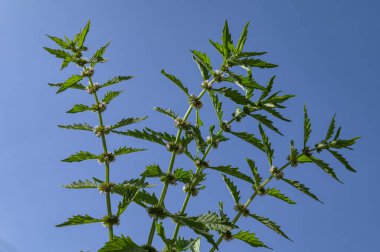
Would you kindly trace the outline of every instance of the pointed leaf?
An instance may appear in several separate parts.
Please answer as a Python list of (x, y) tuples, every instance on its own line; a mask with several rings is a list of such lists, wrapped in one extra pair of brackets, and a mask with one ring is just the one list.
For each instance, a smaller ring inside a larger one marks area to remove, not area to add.
[(277, 133), (281, 135), (283, 135), (273, 124), (273, 122), (266, 117), (266, 116), (258, 114), (249, 114), (250, 116), (254, 118), (261, 123), (270, 129)]
[(46, 36), (48, 37), (52, 40), (63, 49), (69, 49), (70, 47), (69, 43), (64, 40), (57, 37), (52, 36), (48, 35)]
[(97, 219), (92, 217), (88, 215), (84, 215), (84, 216), (81, 215), (77, 215), (70, 218), (66, 222), (56, 225), (56, 227), (61, 227), (73, 225), (81, 225), (83, 224), (98, 223), (103, 221), (101, 219)]
[(159, 165), (155, 164), (150, 165), (146, 166), (146, 170), (140, 175), (143, 177), (160, 177), (164, 174)]
[(337, 176), (334, 171), (334, 169), (329, 166), (330, 165), (326, 163), (322, 160), (312, 156), (310, 156), (310, 158), (314, 164), (315, 163), (318, 166), (329, 175), (339, 182), (342, 183)]
[(259, 129), (261, 134), (262, 140), (264, 146), (263, 147), (265, 148), (263, 148), (267, 155), (268, 161), (270, 165), (271, 167), (272, 165), (272, 160), (274, 151), (271, 147), (271, 142), (270, 144), (269, 139), (265, 133), (260, 123), (259, 125)]
[(122, 147), (118, 148), (118, 149), (114, 151), (114, 155), (117, 156), (128, 154), (136, 152), (138, 152), (146, 150), (146, 149), (135, 148), (125, 147)]
[(182, 82), (173, 75), (166, 73), (162, 68), (161, 73), (165, 76), (181, 89), (189, 98), (190, 96), (188, 92), (188, 90), (182, 83)]
[(271, 196), (277, 198), (286, 202), (290, 204), (296, 204), (296, 202), (295, 202), (289, 198), (285, 195), (281, 193), (278, 189), (274, 188), (267, 188), (266, 193)]
[(250, 134), (246, 132), (234, 132), (230, 131), (232, 132), (228, 132), (247, 142), (261, 150), (265, 152), (264, 147), (260, 140), (256, 138), (253, 134)]
[(155, 133), (151, 131), (148, 132), (147, 129), (142, 130), (144, 131), (136, 130), (129, 130), (124, 132), (118, 131), (114, 131), (114, 130), (111, 132), (118, 134), (134, 137), (140, 139), (146, 140), (152, 142), (153, 142), (166, 146), (166, 144), (163, 140), (160, 135)]
[(85, 160), (98, 159), (98, 156), (91, 153), (90, 152), (80, 151), (61, 161), (64, 162), (80, 162)]
[(219, 100), (217, 95), (213, 92), (209, 92), (210, 97), (215, 111), (219, 121), (219, 123), (222, 123), (223, 121), (223, 115), (222, 104)]
[(344, 157), (339, 153), (335, 151), (328, 149), (329, 152), (339, 161), (344, 165), (346, 169), (352, 172), (356, 172), (356, 171), (349, 163), (346, 159), (345, 157)]
[[(78, 83), (74, 84), (68, 88), (74, 89), (85, 90), (85, 88), (81, 83)], [(48, 83), (48, 85), (52, 87), (56, 87), (60, 88), (63, 84), (64, 83)]]
[(289, 240), (291, 240), (281, 229), (281, 227), (274, 222), (268, 218), (264, 217), (255, 214), (251, 214), (248, 216), (250, 216), (263, 224), (274, 231), (279, 234), (285, 238)]
[(82, 130), (88, 131), (92, 131), (94, 130), (91, 126), (86, 123), (77, 123), (79, 124), (67, 125), (58, 125), (58, 127), (67, 129)]
[(238, 233), (233, 235), (233, 237), (240, 240), (245, 242), (251, 246), (254, 247), (261, 247), (270, 248), (261, 241), (257, 238), (255, 234), (248, 231), (244, 231), (242, 230)]
[(241, 94), (236, 90), (229, 88), (222, 88), (220, 89), (213, 89), (217, 92), (222, 94), (234, 102), (241, 105), (245, 105), (252, 104), (252, 102), (243, 95)]
[(257, 188), (261, 185), (262, 181), (262, 178), (258, 172), (257, 166), (255, 165), (254, 161), (248, 158), (246, 158), (246, 160), (250, 168), (254, 178), (254, 183), (256, 188)]
[(120, 237), (114, 236), (113, 240), (106, 243), (104, 247), (99, 250), (98, 252), (146, 252), (146, 250), (142, 248), (141, 248), (136, 244), (134, 243), (130, 237), (124, 237), (122, 234), (122, 237)]
[(236, 50), (236, 54), (239, 55), (243, 51), (245, 43), (247, 38), (249, 22), (247, 22), (241, 34), (237, 43)]
[(223, 179), (229, 191), (235, 202), (235, 204), (239, 204), (240, 202), (240, 191), (238, 191), (237, 187), (233, 182), (233, 181), (228, 178), (228, 177), (223, 174), (222, 175)]
[(199, 51), (193, 50), (191, 50), (193, 57), (194, 60), (197, 64), (203, 78), (203, 80), (208, 80), (210, 77), (210, 72), (212, 71), (212, 67), (210, 62), (210, 58), (204, 53)]
[(254, 182), (250, 177), (245, 174), (240, 172), (238, 168), (233, 168), (230, 166), (219, 166), (215, 167), (207, 167), (213, 170), (220, 171), (218, 172), (224, 173), (237, 178), (248, 182), (252, 184), (254, 184)]
[(82, 47), (84, 43), (90, 27), (90, 22), (89, 20), (83, 30), (80, 31), (77, 35), (78, 35), (77, 38), (77, 44), (80, 49)]
[(104, 96), (102, 99), (102, 103), (103, 102), (107, 104), (119, 95), (121, 95), (119, 94), (123, 92), (121, 91), (108, 91)]
[(73, 106), (74, 107), (65, 113), (76, 113), (81, 112), (88, 111), (92, 110), (92, 108), (86, 105), (82, 104), (77, 104)]
[[(104, 54), (107, 47), (109, 46), (110, 42), (107, 43), (107, 44), (98, 49), (95, 53), (90, 59), (91, 67), (93, 67), (97, 64), (95, 63), (103, 63), (107, 61), (107, 59), (103, 58), (103, 54)], [(104, 85), (103, 86), (104, 88)]]
[(64, 59), (68, 58), (72, 57), (70, 56), (72, 55), (67, 52), (63, 50), (57, 49), (53, 49), (45, 47), (43, 47), (45, 50), (51, 54), (55, 55), (58, 58)]
[(315, 200), (318, 201), (323, 204), (323, 202), (318, 199), (313, 193), (311, 193), (309, 188), (299, 182), (299, 181), (287, 179), (283, 178), (282, 180), (286, 182), (300, 191), (304, 193)]
[(70, 189), (91, 189), (98, 188), (98, 187), (100, 184), (96, 182), (91, 181), (86, 179), (87, 180), (82, 181), (82, 180), (77, 181), (67, 185), (64, 185), (65, 188)]
[(157, 111), (173, 119), (173, 120), (177, 119), (178, 115), (178, 114), (173, 111), (172, 110), (168, 108), (169, 109), (164, 109), (159, 107), (156, 107), (152, 108), (156, 111)]
[(76, 84), (83, 79), (83, 77), (78, 75), (73, 75), (69, 78), (63, 83), (62, 84), (56, 93), (57, 93), (57, 94), (62, 92), (71, 87), (71, 86)]
[(111, 129), (112, 130), (122, 127), (132, 124), (140, 122), (146, 119), (148, 117), (146, 116), (144, 117), (129, 118), (123, 119), (121, 120), (114, 125), (110, 127)]
[(223, 54), (225, 59), (229, 57), (231, 53), (231, 49), (230, 51), (231, 45), (233, 46), (233, 42), (230, 34), (227, 20), (226, 19), (224, 26), (222, 36)]
[(304, 106), (304, 147), (305, 149), (306, 145), (311, 133), (311, 126), (310, 119), (309, 119), (307, 111), (306, 106)]
[(133, 76), (117, 76), (113, 78), (100, 86), (102, 88), (116, 84), (120, 83), (120, 82), (129, 80), (133, 78)]

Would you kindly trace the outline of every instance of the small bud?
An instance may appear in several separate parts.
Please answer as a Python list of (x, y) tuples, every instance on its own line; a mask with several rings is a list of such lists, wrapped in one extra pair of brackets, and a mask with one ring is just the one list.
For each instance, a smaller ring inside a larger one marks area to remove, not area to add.
[(233, 239), (233, 235), (232, 235), (231, 231), (227, 231), (223, 233), (222, 232), (222, 236), (224, 240), (229, 241)]
[(208, 80), (204, 80), (201, 85), (201, 87), (207, 90), (210, 90), (212, 87), (212, 82), (211, 84)]
[(168, 151), (173, 152), (175, 152), (177, 154), (182, 154), (184, 150), (184, 147), (182, 145), (174, 143), (175, 142), (168, 142), (166, 145)]
[(86, 87), (86, 91), (87, 93), (92, 94), (99, 90), (100, 86), (98, 83), (94, 83), (92, 86), (90, 82), (89, 86)]
[(162, 219), (166, 218), (166, 212), (163, 207), (156, 206), (152, 206), (147, 209), (148, 215), (152, 218), (158, 219)]
[(194, 163), (196, 167), (200, 168), (204, 168), (209, 167), (209, 162), (201, 160), (202, 159), (197, 158)]
[(215, 149), (217, 148), (219, 144), (219, 140), (217, 139), (214, 138), (216, 137), (207, 136), (206, 141), (206, 143), (209, 145), (213, 145), (211, 146)]
[(272, 166), (269, 171), (270, 171), (271, 175), (273, 175), (273, 178), (274, 176), (276, 180), (279, 180), (283, 178), (284, 174), (282, 171), (278, 171), (280, 170), (276, 167)]
[(244, 217), (247, 217), (250, 213), (249, 209), (244, 205), (239, 203), (238, 205), (237, 203), (234, 207), (234, 210), (237, 212), (241, 213)]
[(213, 72), (213, 76), (216, 82), (221, 82), (223, 79), (223, 72), (219, 70), (214, 70)]
[(81, 76), (85, 77), (89, 77), (93, 76), (94, 72), (94, 68), (92, 67), (87, 68), (83, 69), (82, 73), (81, 71)]
[(183, 191), (186, 193), (190, 193), (190, 195), (194, 197), (198, 195), (199, 190), (196, 187), (189, 184), (185, 184), (183, 187)]
[(322, 141), (321, 143), (315, 145), (315, 147), (318, 153), (322, 151), (324, 149), (328, 147), (329, 146), (325, 143), (327, 142)]
[(120, 223), (119, 217), (116, 215), (111, 215), (109, 216), (104, 216), (102, 220), (104, 226), (107, 227), (114, 226), (114, 225), (118, 226)]
[(231, 130), (231, 124), (230, 124), (225, 121), (223, 123), (222, 121), (221, 129), (226, 132), (230, 132)]
[(176, 128), (183, 129), (188, 129), (190, 127), (190, 123), (185, 120), (182, 120), (184, 119), (178, 117), (178, 118), (175, 119), (174, 124)]
[(189, 100), (189, 104), (196, 109), (201, 109), (203, 106), (203, 104), (199, 98), (194, 95), (190, 95)]

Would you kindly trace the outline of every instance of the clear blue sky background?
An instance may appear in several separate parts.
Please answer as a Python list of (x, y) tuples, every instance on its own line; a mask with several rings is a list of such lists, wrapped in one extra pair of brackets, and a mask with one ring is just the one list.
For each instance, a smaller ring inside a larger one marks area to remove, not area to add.
[[(56, 124), (86, 121), (95, 124), (95, 115), (70, 115), (63, 113), (75, 103), (90, 103), (90, 98), (78, 92), (67, 92), (58, 96), (46, 84), (63, 80), (80, 69), (73, 67), (60, 73), (58, 60), (44, 52), (42, 46), (54, 46), (44, 34), (73, 36), (89, 19), (93, 22), (87, 42), (91, 52), (112, 39), (107, 55), (110, 62), (98, 67), (95, 79), (102, 82), (116, 75), (131, 74), (137, 77), (124, 85), (125, 93), (111, 105), (105, 116), (106, 123), (110, 124), (125, 116), (149, 115), (146, 126), (174, 131), (171, 122), (152, 110), (153, 106), (172, 107), (181, 115), (187, 108), (185, 97), (160, 74), (160, 69), (164, 68), (182, 79), (194, 94), (199, 92), (200, 76), (188, 50), (195, 49), (209, 52), (213, 62), (219, 64), (220, 61), (207, 39), (219, 39), (224, 20), (228, 19), (235, 41), (246, 21), (251, 22), (247, 47), (253, 50), (270, 52), (264, 59), (280, 65), (278, 69), (254, 71), (256, 78), (264, 83), (273, 74), (277, 75), (277, 90), (298, 95), (289, 104), (287, 116), (293, 119), (292, 124), (278, 123), (287, 137), (271, 136), (277, 154), (276, 165), (282, 165), (288, 152), (289, 139), (294, 139), (301, 144), (303, 105), (308, 104), (313, 128), (312, 140), (318, 141), (324, 136), (331, 116), (337, 112), (337, 123), (343, 126), (343, 137), (363, 136), (353, 153), (344, 152), (359, 173), (349, 173), (337, 162), (332, 163), (345, 184), (341, 185), (313, 166), (304, 166), (290, 170), (286, 175), (300, 180), (310, 187), (326, 205), (317, 203), (291, 188), (277, 182), (273, 182), (299, 204), (293, 206), (268, 198), (259, 198), (251, 210), (277, 221), (295, 242), (287, 241), (260, 224), (248, 219), (238, 223), (245, 229), (253, 231), (277, 252), (308, 252), (333, 251), (337, 252), (380, 251), (379, 237), (380, 233), (378, 183), (380, 176), (377, 159), (379, 138), (379, 86), (380, 2), (373, 0), (362, 1), (342, 0), (303, 1), (299, 0), (267, 1), (252, 0), (238, 1), (96, 1), (0, 0), (0, 78), (1, 88), (0, 111), (0, 160), (0, 251), (23, 252), (47, 252), (96, 251), (107, 239), (106, 229), (98, 224), (58, 229), (54, 225), (75, 214), (89, 214), (96, 217), (105, 216), (105, 198), (95, 191), (68, 191), (60, 185), (93, 176), (103, 178), (103, 168), (94, 162), (74, 164), (61, 163), (60, 160), (79, 150), (100, 151), (100, 141), (90, 134), (59, 129)], [(119, 181), (136, 176), (142, 172), (145, 165), (155, 162), (166, 168), (170, 154), (159, 147), (129, 138), (110, 137), (110, 145), (115, 148), (121, 145), (150, 148), (145, 152), (121, 158), (112, 169), (112, 179)], [(209, 155), (212, 164), (229, 163), (247, 172), (244, 157), (256, 158), (265, 177), (269, 170), (262, 155), (247, 144), (234, 140)], [(217, 200), (224, 200), (227, 211), (232, 212), (232, 201), (218, 174), (211, 173), (207, 182), (207, 191), (190, 202), (190, 214), (204, 213), (206, 204), (217, 210)], [(131, 236), (138, 244), (145, 243), (150, 221), (140, 207), (132, 205), (116, 231)], [(184, 197), (179, 186), (170, 190), (171, 203), (167, 202), (168, 208), (177, 211)], [(221, 251), (252, 251), (250, 247), (237, 241), (221, 245)], [(258, 132), (252, 121), (235, 127), (238, 129)], [(244, 200), (251, 192), (248, 186), (240, 184)], [(210, 108), (203, 111), (204, 118), (215, 118)], [(208, 251), (209, 244), (202, 243), (202, 251)], [(229, 105), (225, 108), (231, 111), (233, 107)]]

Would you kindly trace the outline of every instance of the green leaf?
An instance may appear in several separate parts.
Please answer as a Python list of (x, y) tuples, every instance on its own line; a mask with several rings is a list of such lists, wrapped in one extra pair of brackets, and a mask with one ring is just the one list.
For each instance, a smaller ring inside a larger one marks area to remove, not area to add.
[(230, 72), (228, 72), (229, 75), (230, 76), (224, 79), (227, 82), (231, 82), (237, 84), (240, 88), (245, 89), (257, 89), (261, 90), (265, 89), (264, 87), (259, 84), (250, 76), (244, 76), (240, 75)]
[(277, 118), (287, 122), (288, 122), (292, 121), (282, 116), (277, 110), (271, 108), (265, 107), (263, 107), (261, 108), (271, 114)]
[(274, 151), (271, 147), (271, 142), (270, 144), (269, 139), (265, 133), (260, 123), (259, 125), (259, 129), (261, 134), (263, 145), (264, 143), (264, 148), (263, 148), (267, 155), (268, 161), (270, 165), (271, 167), (272, 165), (272, 160)]
[(91, 67), (93, 67), (97, 64), (95, 63), (103, 63), (107, 61), (107, 59), (103, 58), (103, 54), (104, 54), (107, 47), (109, 46), (110, 42), (107, 43), (107, 44), (103, 46), (95, 52), (95, 53), (90, 59)]
[(212, 93), (210, 90), (209, 94), (215, 111), (218, 118), (220, 125), (223, 121), (223, 115), (222, 104), (219, 100), (217, 95), (212, 91)]
[(198, 149), (203, 153), (205, 152), (205, 149), (207, 145), (201, 134), (201, 132), (199, 128), (192, 125), (191, 124), (188, 130), (186, 130), (187, 136), (188, 137), (195, 140), (196, 144)]
[(167, 246), (167, 240), (164, 227), (163, 226), (161, 221), (160, 223), (156, 223), (156, 230), (158, 235)]
[(246, 158), (246, 160), (250, 168), (254, 178), (254, 183), (256, 188), (257, 188), (261, 185), (262, 181), (262, 178), (258, 172), (258, 169), (253, 160), (252, 160), (248, 158)]
[(70, 44), (68, 43), (64, 40), (57, 37), (52, 37), (54, 36), (47, 35), (47, 37), (48, 37), (52, 40), (63, 49), (68, 49), (70, 48)]
[(197, 64), (203, 78), (203, 80), (208, 80), (210, 77), (210, 73), (212, 70), (210, 59), (205, 53), (199, 51), (193, 50), (191, 50), (193, 57), (194, 60)]
[(222, 38), (223, 54), (225, 59), (229, 57), (231, 53), (231, 49), (230, 51), (231, 46), (233, 46), (233, 42), (230, 34), (227, 20), (226, 19), (224, 26), (222, 34)]
[(301, 163), (306, 163), (313, 162), (311, 158), (308, 156), (304, 154), (301, 154), (297, 159), (298, 162)]
[(89, 152), (81, 151), (80, 151), (61, 161), (64, 162), (80, 162), (85, 160), (98, 159), (98, 156)]
[(135, 148), (125, 147), (122, 147), (118, 148), (118, 149), (114, 151), (114, 155), (117, 156), (128, 154), (136, 152), (138, 152), (146, 150), (146, 149)]
[(257, 238), (255, 234), (248, 231), (246, 231), (240, 230), (239, 233), (233, 235), (233, 237), (240, 240), (245, 242), (251, 246), (254, 247), (261, 247), (270, 248)]
[(295, 202), (289, 198), (285, 195), (281, 193), (278, 189), (274, 188), (267, 188), (267, 192), (266, 190), (267, 195), (269, 195), (273, 197), (277, 198), (286, 202), (290, 204), (296, 204), (296, 202)]
[(70, 218), (66, 222), (56, 225), (56, 227), (61, 227), (73, 225), (81, 225), (83, 224), (98, 223), (103, 221), (101, 219), (97, 219), (92, 217), (88, 215), (83, 216), (81, 215), (77, 215)]
[(256, 138), (253, 134), (250, 134), (246, 132), (232, 132), (232, 131), (228, 133), (230, 133), (243, 140), (252, 145), (265, 152), (264, 147), (260, 140)]
[(233, 182), (233, 181), (228, 178), (228, 177), (223, 174), (222, 175), (223, 179), (229, 191), (235, 202), (235, 204), (239, 204), (240, 202), (240, 191), (238, 191), (237, 187)]
[(263, 91), (259, 99), (260, 101), (266, 98), (270, 93), (272, 89), (276, 76), (273, 76), (268, 83), (268, 84), (264, 90)]
[(106, 243), (104, 247), (99, 250), (99, 252), (146, 252), (146, 250), (141, 248), (136, 244), (134, 243), (130, 237), (124, 237), (123, 235), (120, 237), (114, 236), (113, 240)]
[(335, 113), (334, 116), (333, 116), (328, 129), (325, 139), (325, 141), (327, 141), (333, 136), (335, 129), (335, 115), (336, 117)]
[(146, 119), (148, 117), (146, 116), (144, 117), (129, 118), (123, 119), (121, 120), (114, 125), (110, 127), (111, 129), (112, 130), (126, 126), (132, 124), (140, 122)]
[(353, 146), (356, 142), (356, 140), (360, 139), (360, 137), (356, 137), (354, 138), (345, 140), (341, 139), (337, 139), (329, 143), (329, 147), (334, 148), (340, 149), (342, 148), (353, 149), (348, 147)]
[(270, 63), (267, 62), (259, 59), (247, 58), (243, 58), (241, 59), (232, 61), (236, 64), (241, 65), (242, 65), (250, 67), (267, 68), (274, 68), (278, 67), (278, 65)]
[(83, 104), (77, 104), (73, 106), (74, 107), (65, 113), (75, 113), (87, 111), (91, 110), (91, 107), (88, 106)]
[(311, 126), (310, 119), (309, 119), (307, 111), (306, 106), (304, 106), (304, 147), (305, 149), (306, 145), (311, 133)]
[(318, 199), (313, 193), (311, 193), (309, 188), (299, 182), (299, 181), (287, 179), (283, 178), (282, 180), (286, 182), (300, 191), (317, 201), (318, 201), (323, 204), (323, 202)]
[(76, 37), (75, 41), (76, 41), (79, 48), (81, 48), (82, 47), (84, 43), (90, 27), (90, 22), (89, 20), (83, 30), (80, 31), (75, 37)]
[(82, 130), (88, 131), (92, 131), (94, 130), (91, 126), (86, 123), (77, 123), (79, 124), (67, 125), (58, 125), (58, 127), (67, 129)]
[(242, 52), (240, 55), (240, 57), (249, 57), (260, 56), (265, 54), (268, 52)]
[(117, 76), (109, 80), (105, 83), (100, 86), (102, 88), (113, 85), (120, 83), (120, 82), (129, 80), (133, 78), (133, 76)]
[(224, 173), (237, 178), (248, 182), (252, 184), (254, 184), (254, 182), (250, 177), (245, 174), (240, 172), (238, 168), (233, 168), (230, 166), (219, 166), (215, 167), (207, 167), (213, 170), (220, 171), (218, 172)]
[(140, 190), (136, 196), (135, 195), (134, 202), (135, 202), (140, 205), (144, 207), (147, 207), (146, 204), (153, 206), (157, 205), (159, 201), (158, 200), (154, 193), (151, 194), (144, 190)]
[(223, 57), (224, 55), (224, 49), (222, 45), (216, 42), (215, 42), (210, 39), (209, 40), (210, 44), (212, 44)]
[(57, 94), (62, 92), (71, 87), (71, 86), (76, 84), (83, 79), (83, 77), (78, 75), (73, 75), (69, 78), (63, 83), (62, 84), (56, 93), (57, 93)]
[(326, 163), (322, 160), (312, 156), (308, 157), (311, 159), (313, 163), (314, 163), (318, 166), (329, 175), (339, 182), (342, 183), (337, 176), (334, 171), (334, 169), (329, 166), (330, 165)]
[(87, 180), (82, 181), (82, 180), (77, 181), (67, 185), (64, 185), (65, 188), (70, 189), (89, 189), (98, 188), (99, 184), (99, 183), (91, 181), (86, 179)]
[(156, 107), (152, 108), (156, 111), (157, 111), (173, 119), (173, 120), (177, 119), (178, 115), (178, 114), (173, 111), (172, 110), (168, 108), (169, 109), (164, 109), (159, 107)]
[(240, 55), (244, 48), (245, 43), (247, 38), (249, 22), (247, 22), (241, 34), (237, 43), (236, 50), (236, 54), (239, 55)]
[(200, 247), (201, 241), (199, 237), (194, 240), (191, 240), (191, 243), (187, 246), (183, 249), (185, 250), (189, 250), (189, 248), (191, 252), (201, 252)]
[(123, 198), (122, 201), (119, 202), (118, 207), (117, 216), (121, 216), (124, 211), (126, 210), (129, 205), (134, 199), (138, 193), (139, 192), (139, 188), (137, 187), (131, 187), (126, 190), (127, 191), (123, 194)]
[(190, 96), (188, 92), (188, 90), (182, 83), (182, 82), (173, 75), (166, 73), (162, 68), (161, 73), (165, 76), (181, 89), (189, 98)]
[(107, 104), (119, 95), (121, 95), (119, 94), (123, 92), (121, 91), (108, 91), (104, 96), (102, 99), (102, 103), (103, 102)]
[[(74, 84), (68, 88), (74, 89), (85, 90), (85, 88), (81, 83), (78, 83)], [(58, 88), (62, 87), (63, 83), (48, 83), (49, 86), (54, 87), (58, 87)]]
[(174, 170), (173, 174), (176, 179), (177, 180), (183, 183), (189, 183), (191, 182), (190, 177), (192, 176), (189, 174), (193, 172), (191, 170), (187, 171), (186, 172), (183, 168), (179, 168)]
[(166, 146), (166, 144), (161, 137), (157, 132), (154, 132), (149, 129), (150, 130), (148, 133), (148, 128), (147, 128), (142, 131), (138, 130), (132, 130), (134, 131), (129, 130), (124, 132), (116, 131), (111, 131), (114, 133), (129, 136), (148, 141), (153, 142)]
[(329, 152), (339, 161), (344, 165), (346, 169), (352, 172), (356, 172), (356, 171), (349, 163), (346, 159), (345, 157), (344, 157), (339, 153), (335, 151), (328, 149)]
[(200, 117), (200, 113), (198, 109), (196, 111), (196, 126), (199, 127), (203, 126), (204, 125), (203, 122)]
[(57, 49), (52, 49), (47, 47), (43, 47), (46, 51), (53, 55), (54, 55), (58, 58), (64, 59), (72, 57), (71, 56), (71, 54), (63, 50)]
[(220, 232), (224, 232), (232, 230), (232, 229), (237, 227), (237, 226), (225, 220), (220, 218), (216, 213), (212, 212), (212, 213), (203, 214), (199, 216), (195, 217), (189, 217), (194, 220), (194, 222), (203, 224), (206, 228)]
[(265, 116), (260, 114), (248, 114), (252, 117), (270, 129), (277, 133), (281, 135), (283, 135), (273, 124), (273, 122)]
[(161, 177), (163, 175), (163, 171), (161, 170), (160, 166), (156, 164), (154, 164), (146, 166), (146, 170), (140, 175), (143, 177)]
[(219, 89), (213, 89), (217, 92), (222, 94), (234, 102), (241, 105), (245, 105), (252, 104), (252, 102), (243, 95), (241, 94), (236, 90), (234, 90), (230, 88), (223, 88)]
[(264, 217), (254, 214), (249, 214), (249, 216), (250, 216), (263, 224), (274, 231), (282, 236), (287, 239), (292, 241), (281, 229), (281, 227), (274, 222), (268, 218)]

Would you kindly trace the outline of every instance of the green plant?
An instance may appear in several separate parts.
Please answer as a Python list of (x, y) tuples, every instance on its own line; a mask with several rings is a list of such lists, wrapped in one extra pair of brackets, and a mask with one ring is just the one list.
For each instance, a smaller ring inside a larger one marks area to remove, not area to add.
[[(161, 73), (180, 89), (186, 97), (189, 107), (182, 118), (174, 110), (156, 107), (155, 110), (170, 118), (177, 130), (176, 135), (151, 129), (118, 131), (114, 129), (144, 120), (146, 117), (124, 119), (112, 126), (107, 127), (103, 124), (102, 117), (104, 110), (97, 96), (98, 89), (115, 84), (130, 77), (117, 77), (102, 85), (96, 85), (92, 82), (93, 68), (96, 64), (104, 62), (103, 54), (108, 44), (100, 49), (88, 60), (82, 57), (82, 52), (88, 50), (83, 45), (89, 27), (89, 23), (73, 40), (50, 37), (64, 50), (44, 49), (63, 60), (62, 69), (72, 62), (84, 68), (81, 75), (74, 75), (65, 82), (51, 85), (58, 88), (58, 93), (70, 88), (87, 90), (80, 82), (85, 77), (89, 79), (88, 92), (94, 95), (96, 105), (90, 106), (80, 104), (76, 105), (68, 112), (72, 113), (97, 110), (100, 126), (94, 128), (86, 124), (59, 126), (65, 128), (92, 131), (101, 138), (104, 152), (100, 156), (85, 152), (80, 152), (62, 161), (72, 162), (90, 159), (97, 159), (105, 164), (106, 178), (104, 182), (98, 179), (75, 182), (65, 187), (74, 189), (97, 188), (106, 193), (108, 214), (102, 220), (87, 216), (75, 216), (59, 226), (102, 222), (109, 227), (109, 241), (98, 251), (157, 251), (153, 243), (156, 232), (164, 244), (163, 251), (200, 251), (200, 237), (205, 238), (212, 246), (210, 251), (215, 251), (224, 240), (238, 239), (254, 247), (269, 247), (257, 238), (254, 233), (240, 229), (237, 224), (241, 217), (250, 217), (260, 222), (285, 238), (290, 239), (276, 223), (269, 219), (251, 212), (248, 207), (257, 196), (270, 196), (292, 204), (296, 203), (274, 187), (267, 187), (273, 179), (284, 182), (304, 193), (315, 200), (320, 201), (306, 186), (295, 180), (286, 177), (284, 172), (289, 166), (295, 167), (303, 163), (313, 163), (336, 180), (340, 181), (329, 164), (317, 157), (318, 152), (326, 151), (330, 153), (350, 171), (355, 171), (337, 149), (351, 149), (358, 138), (340, 139), (341, 128), (336, 129), (334, 116), (331, 121), (324, 139), (313, 145), (308, 144), (311, 132), (311, 123), (305, 106), (304, 109), (304, 144), (298, 149), (291, 140), (288, 159), (283, 166), (276, 166), (274, 158), (274, 150), (263, 126), (280, 135), (280, 131), (263, 112), (283, 121), (290, 121), (281, 114), (280, 110), (285, 108), (284, 103), (294, 96), (272, 91), (275, 77), (271, 78), (266, 86), (258, 83), (252, 76), (252, 68), (273, 68), (277, 66), (257, 58), (265, 52), (247, 52), (244, 48), (248, 33), (248, 23), (244, 28), (236, 45), (234, 44), (226, 21), (222, 34), (222, 44), (209, 40), (222, 57), (222, 65), (215, 70), (209, 57), (203, 52), (192, 50), (193, 59), (198, 66), (203, 79), (201, 84), (202, 90), (197, 96), (191, 94), (188, 88), (176, 77), (162, 69)], [(123, 147), (112, 153), (107, 152), (106, 133), (114, 133), (148, 141), (161, 145), (171, 153), (169, 167), (164, 172), (158, 164), (149, 164), (139, 178), (117, 184), (111, 183), (109, 179), (109, 164), (118, 154), (126, 154), (142, 150)], [(229, 137), (236, 137), (252, 145), (257, 151), (266, 155), (270, 174), (264, 181), (254, 160), (247, 158), (247, 165), (253, 174), (248, 175), (229, 165), (211, 166), (206, 159), (210, 152), (216, 150), (220, 144), (229, 140)], [(220, 172), (223, 180), (232, 196), (236, 213), (232, 218), (223, 211), (223, 201), (219, 205), (219, 212), (209, 212), (196, 216), (188, 216), (186, 210), (191, 198), (196, 196), (204, 189), (208, 170)], [(128, 236), (117, 237), (113, 235), (113, 226), (119, 224), (119, 218), (131, 202), (135, 202), (146, 210), (152, 221), (146, 245), (138, 245)], [(173, 213), (165, 207), (166, 196), (170, 186), (182, 183), (185, 196), (180, 212)], [(200, 115), (204, 103), (203, 98), (208, 95), (216, 115), (216, 123), (211, 120), (207, 122), (210, 126), (206, 131)], [(248, 118), (253, 119), (257, 124), (260, 138), (251, 133), (234, 131), (232, 125)], [(148, 190), (148, 179), (159, 179), (163, 185), (161, 193), (158, 198)], [(194, 165), (193, 169), (176, 168), (176, 157), (182, 154), (189, 158)], [(116, 215), (111, 212), (110, 193), (120, 194), (122, 198)], [(242, 203), (239, 190), (245, 182), (253, 192), (246, 202)], [(186, 226), (195, 232), (199, 237), (187, 239), (179, 236), (181, 226)], [(226, 116), (221, 99), (230, 100), (236, 107), (231, 117)], [(163, 227), (169, 223), (161, 220), (169, 218), (175, 223), (174, 233), (169, 237)], [(118, 95), (121, 91), (108, 91), (102, 100), (105, 105)], [(190, 120), (192, 114), (195, 114), (194, 121)], [(207, 131), (208, 137), (203, 136)], [(215, 233), (219, 236), (216, 240)]]

